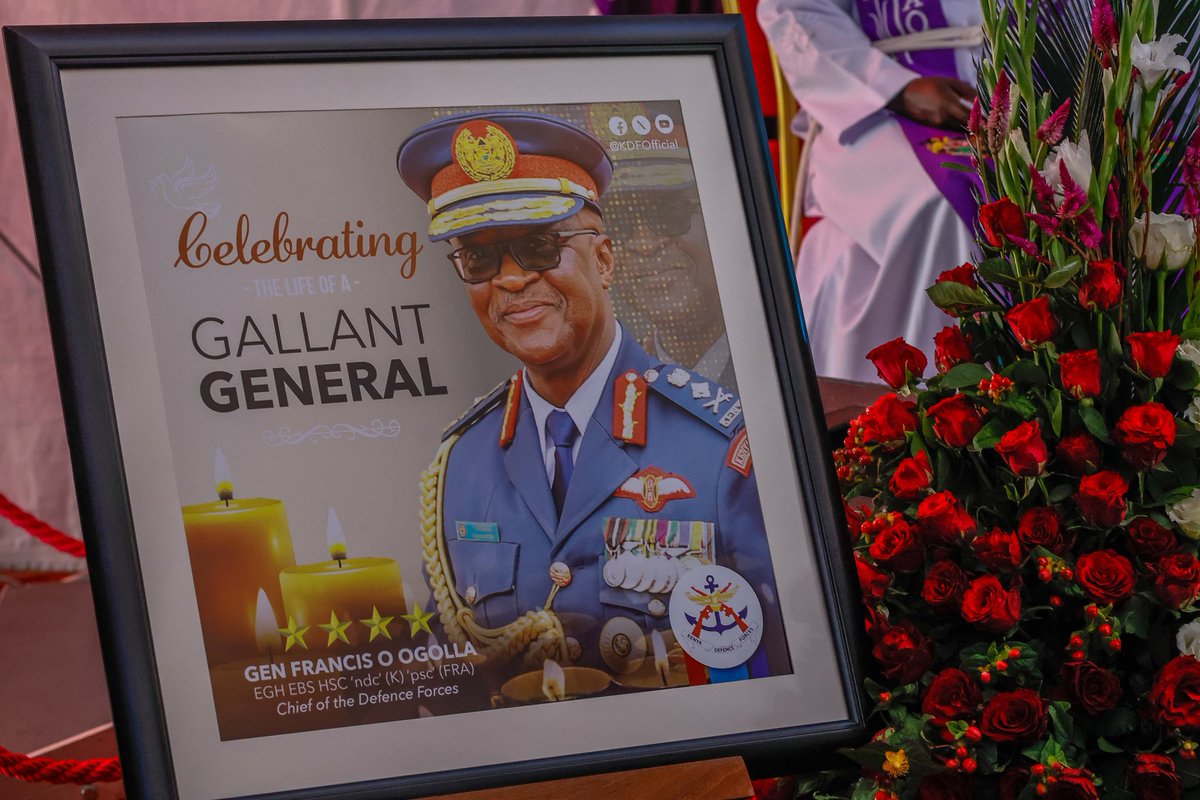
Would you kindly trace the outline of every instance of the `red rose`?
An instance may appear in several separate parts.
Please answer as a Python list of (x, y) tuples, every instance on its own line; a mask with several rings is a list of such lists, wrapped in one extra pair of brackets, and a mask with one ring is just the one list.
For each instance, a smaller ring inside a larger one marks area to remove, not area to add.
[(1093, 716), (1116, 707), (1122, 696), (1123, 692), (1120, 680), (1115, 673), (1092, 662), (1087, 660), (1078, 662), (1069, 662), (1063, 665), (1061, 671), (1061, 687), (1066, 698), (1073, 704), (1081, 708), (1088, 714)]
[(907, 384), (911, 377), (920, 378), (927, 364), (927, 359), (923, 352), (907, 343), (901, 338), (896, 338), (871, 350), (865, 357), (873, 362), (880, 378), (893, 389), (899, 389)]
[(969, 776), (961, 772), (947, 770), (926, 775), (922, 780), (917, 790), (917, 800), (970, 800), (973, 796), (973, 782)]
[(896, 395), (888, 393), (884, 395), (869, 406), (861, 417), (864, 436), (864, 441), (888, 444), (903, 440), (907, 431), (915, 430), (917, 423), (914, 402), (902, 400)]
[(1121, 455), (1129, 464), (1137, 469), (1145, 469), (1159, 463), (1164, 459), (1167, 449), (1175, 442), (1176, 426), (1174, 417), (1166, 407), (1156, 401), (1131, 407), (1122, 414), (1113, 431), (1113, 437), (1120, 449)]
[(914, 456), (903, 459), (897, 466), (889, 482), (889, 488), (896, 497), (903, 500), (913, 500), (920, 496), (930, 486), (933, 474), (926, 451), (922, 450)]
[(972, 361), (971, 346), (971, 339), (958, 326), (947, 326), (934, 336), (935, 347), (934, 358), (935, 365), (939, 373), (944, 373), (960, 363)]
[(886, 526), (875, 538), (869, 546), (869, 553), (877, 563), (889, 569), (900, 572), (910, 571), (922, 565), (925, 553), (923, 545), (919, 537), (917, 528), (904, 519), (899, 519)]
[(1129, 523), (1125, 531), (1129, 550), (1146, 562), (1152, 562), (1175, 551), (1178, 546), (1178, 541), (1173, 531), (1148, 517), (1138, 517)]
[[(960, 284), (972, 289), (978, 288), (975, 266), (968, 262), (955, 268), (941, 272), (935, 281), (935, 284), (951, 282)], [(958, 306), (950, 306), (941, 309), (951, 317), (958, 317), (963, 309)]]
[(996, 447), (996, 451), (1003, 458), (1010, 469), (1019, 477), (1033, 477), (1040, 475), (1049, 457), (1048, 448), (1041, 435), (1040, 425), (1037, 420), (1023, 422), (1002, 436)]
[(1175, 728), (1194, 729), (1200, 727), (1200, 661), (1190, 655), (1180, 655), (1165, 664), (1156, 677), (1147, 697), (1151, 718), (1164, 728)]
[(1081, 282), (1079, 290), (1079, 302), (1086, 310), (1105, 310), (1114, 307), (1120, 299), (1122, 292), (1123, 276), (1118, 274), (1118, 266), (1110, 259), (1089, 262), (1084, 278)]
[(1088, 552), (1078, 557), (1075, 568), (1075, 577), (1088, 595), (1102, 605), (1114, 604), (1127, 597), (1132, 593), (1135, 582), (1135, 572), (1132, 564), (1128, 559), (1112, 550), (1105, 549)]
[(1058, 321), (1051, 311), (1049, 297), (1043, 296), (1014, 306), (1005, 314), (1005, 318), (1021, 346), (1027, 350), (1032, 350), (1036, 346), (1050, 341), (1058, 331)]
[(934, 563), (929, 569), (924, 580), (921, 592), (922, 599), (937, 613), (958, 613), (961, 607), (963, 594), (971, 577), (951, 559), (942, 559)]
[(1180, 800), (1182, 787), (1180, 778), (1176, 772), (1174, 761), (1168, 756), (1151, 752), (1135, 755), (1129, 779), (1129, 785), (1138, 800)]
[(1051, 507), (1040, 506), (1029, 509), (1019, 519), (1016, 534), (1023, 547), (1028, 551), (1040, 546), (1054, 553), (1061, 555), (1069, 543), (1065, 535), (1060, 516), (1057, 510)]
[(1037, 693), (1029, 689), (1022, 688), (1008, 692), (999, 692), (992, 697), (984, 708), (980, 726), (983, 732), (988, 738), (998, 742), (1027, 741), (1038, 739), (1045, 732), (1047, 722), (1044, 702)]
[(1015, 534), (995, 527), (991, 531), (976, 536), (972, 542), (972, 546), (976, 556), (983, 564), (991, 569), (1002, 572), (1008, 572), (1017, 568), (1023, 559), (1019, 540)]
[(1011, 199), (1005, 197), (996, 201), (981, 205), (979, 212), (979, 219), (987, 240), (994, 247), (999, 248), (1007, 243), (1007, 236), (1025, 237), (1026, 225), (1024, 215), (1021, 210)]
[(875, 604), (882, 601), (891, 582), (890, 576), (862, 559), (856, 556), (855, 561), (859, 583), (862, 591), (864, 602)]
[(975, 680), (957, 668), (950, 667), (943, 670), (934, 677), (924, 695), (921, 707), (922, 713), (931, 715), (941, 724), (946, 720), (969, 716), (973, 715), (981, 701), (981, 692)]
[(1019, 587), (1005, 590), (999, 581), (994, 575), (983, 575), (973, 580), (964, 594), (961, 613), (965, 620), (988, 632), (999, 634), (1011, 629), (1020, 621), (1021, 599)]
[(1048, 783), (1049, 790), (1044, 797), (1048, 800), (1098, 800), (1098, 795), (1094, 778), (1088, 771), (1076, 768), (1062, 768), (1056, 775), (1054, 780)]
[(926, 672), (933, 661), (932, 641), (909, 620), (891, 621), (880, 618), (872, 633), (874, 641), (872, 655), (880, 664), (883, 675), (889, 680), (902, 685), (916, 680)]
[(1101, 392), (1100, 377), (1100, 362), (1097, 350), (1076, 350), (1064, 353), (1059, 356), (1060, 377), (1063, 390), (1077, 399), (1084, 397), (1097, 397)]
[(1168, 374), (1173, 364), (1175, 353), (1181, 341), (1179, 336), (1169, 331), (1151, 331), (1131, 334), (1125, 338), (1130, 348), (1131, 360), (1135, 368), (1149, 378), (1162, 378)]
[(1190, 553), (1177, 553), (1162, 557), (1154, 566), (1154, 592), (1167, 607), (1178, 609), (1186, 605), (1194, 599), (1200, 591), (1200, 562)]
[(965, 510), (956, 496), (951, 491), (942, 491), (926, 497), (918, 506), (917, 519), (927, 543), (934, 545), (949, 545), (973, 534), (976, 529), (976, 523), (969, 513)]
[(934, 434), (949, 447), (964, 447), (970, 444), (976, 434), (983, 426), (981, 411), (965, 394), (955, 394), (936, 403), (928, 408), (927, 415), (932, 422)]
[(1056, 448), (1056, 454), (1070, 474), (1080, 476), (1094, 472), (1101, 463), (1102, 455), (1099, 442), (1082, 430), (1062, 438)]
[(1081, 478), (1078, 492), (1074, 495), (1074, 499), (1083, 517), (1092, 524), (1101, 527), (1117, 526), (1124, 518), (1126, 510), (1125, 494), (1128, 490), (1128, 483), (1117, 473), (1106, 470)]
[(978, 282), (976, 276), (976, 270), (975, 265), (969, 262), (965, 262), (959, 266), (948, 270), (942, 271), (934, 283), (953, 282), (958, 283), (973, 289), (978, 287)]

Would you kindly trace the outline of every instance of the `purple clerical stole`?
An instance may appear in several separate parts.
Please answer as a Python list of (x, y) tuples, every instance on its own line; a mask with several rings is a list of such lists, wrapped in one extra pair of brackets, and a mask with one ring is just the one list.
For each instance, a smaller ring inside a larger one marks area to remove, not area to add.
[[(944, 165), (949, 162), (971, 168), (970, 150), (966, 140), (960, 133), (926, 126), (898, 115), (896, 119), (913, 149), (918, 161), (970, 230), (974, 230), (977, 218), (977, 197), (983, 188), (975, 171), (965, 172)], [(876, 41), (948, 27), (941, 0), (855, 0), (861, 28), (871, 41)], [(955, 53), (952, 48), (898, 52), (892, 55), (900, 64), (923, 76), (957, 76)]]

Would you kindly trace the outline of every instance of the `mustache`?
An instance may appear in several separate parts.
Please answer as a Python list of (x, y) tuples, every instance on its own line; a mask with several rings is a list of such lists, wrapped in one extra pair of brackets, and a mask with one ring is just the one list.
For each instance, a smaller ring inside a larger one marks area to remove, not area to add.
[(499, 320), (508, 314), (541, 305), (549, 305), (560, 309), (564, 303), (564, 299), (561, 294), (546, 287), (540, 287), (535, 289), (526, 289), (516, 293), (502, 292), (494, 293), (490, 308), (491, 314), (494, 320)]

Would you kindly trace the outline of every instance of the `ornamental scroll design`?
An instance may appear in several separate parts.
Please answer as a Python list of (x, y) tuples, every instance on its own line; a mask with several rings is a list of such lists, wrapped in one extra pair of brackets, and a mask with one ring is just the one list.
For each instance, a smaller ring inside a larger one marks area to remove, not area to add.
[(366, 425), (355, 425), (348, 423), (320, 424), (303, 431), (297, 431), (285, 426), (275, 431), (265, 431), (261, 437), (267, 446), (274, 447), (334, 440), (354, 440), (358, 438), (393, 438), (399, 435), (401, 431), (400, 421), (393, 419), (386, 422), (375, 419)]

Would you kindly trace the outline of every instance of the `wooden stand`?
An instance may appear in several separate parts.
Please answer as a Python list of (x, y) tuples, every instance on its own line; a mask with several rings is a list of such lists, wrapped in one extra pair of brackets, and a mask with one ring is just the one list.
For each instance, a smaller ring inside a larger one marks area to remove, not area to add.
[(755, 796), (743, 759), (737, 756), (710, 760), (608, 773), (432, 797), (424, 800), (592, 800), (602, 798), (626, 798), (630, 800), (744, 800)]

